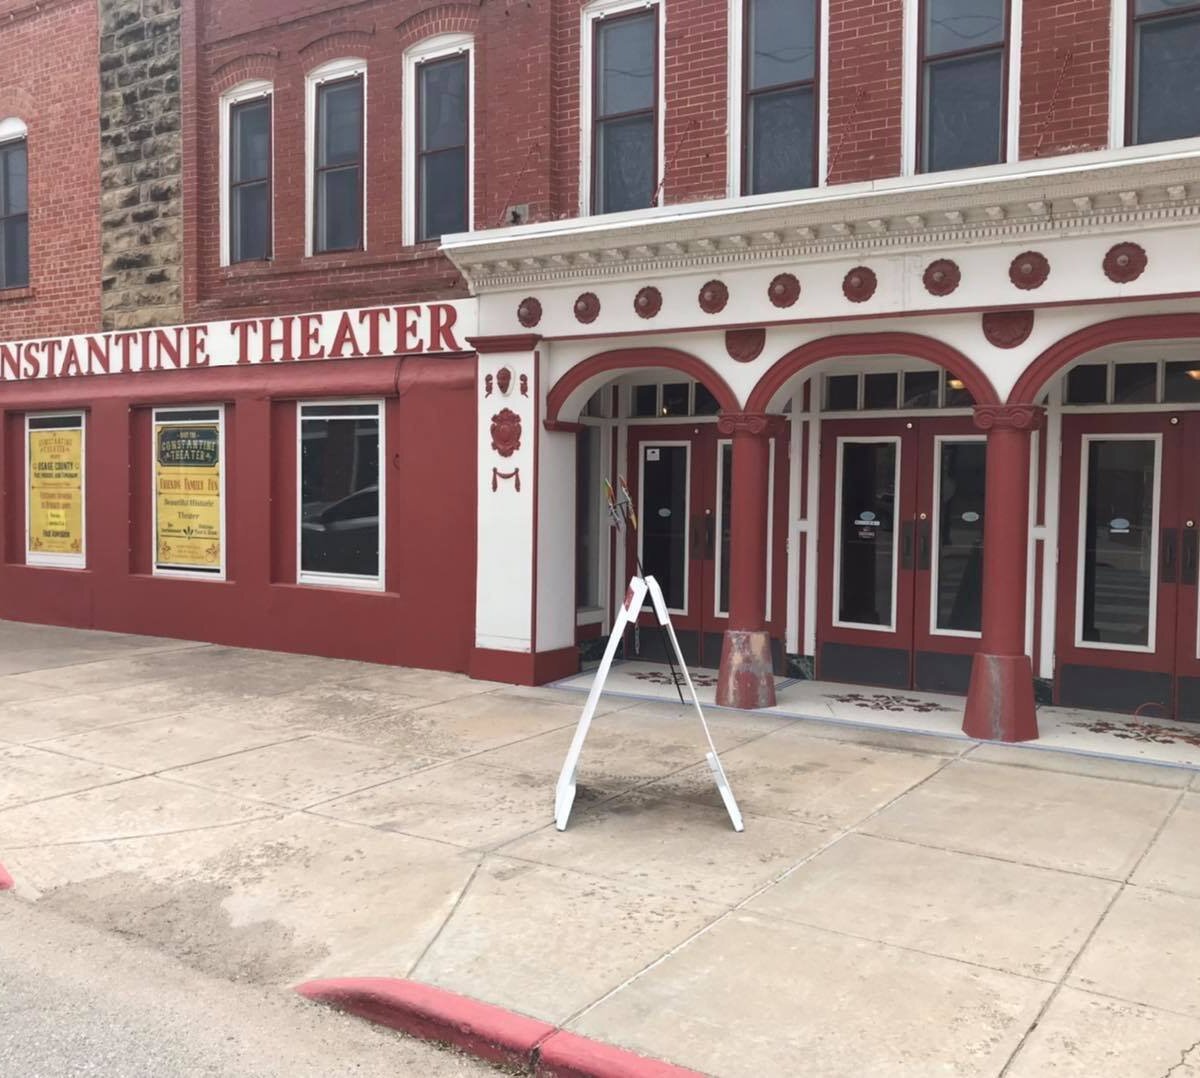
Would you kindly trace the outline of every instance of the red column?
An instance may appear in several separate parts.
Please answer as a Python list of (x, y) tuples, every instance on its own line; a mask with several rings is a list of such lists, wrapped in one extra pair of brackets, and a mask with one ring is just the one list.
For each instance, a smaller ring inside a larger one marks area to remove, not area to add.
[(719, 416), (718, 431), (733, 438), (732, 482), (731, 487), (729, 623), (723, 643), (716, 697), (717, 705), (746, 709), (775, 706), (776, 699), (770, 637), (766, 627), (766, 572), (770, 439), (779, 422), (777, 416), (751, 413), (730, 413)]
[(987, 432), (987, 448), (982, 605), (982, 641), (974, 659), (962, 730), (970, 736), (989, 740), (1022, 741), (1038, 738), (1031, 662), (1025, 651), (1030, 472), (1032, 433), (1041, 425), (1044, 409), (1029, 405), (978, 405), (974, 411), (975, 426)]

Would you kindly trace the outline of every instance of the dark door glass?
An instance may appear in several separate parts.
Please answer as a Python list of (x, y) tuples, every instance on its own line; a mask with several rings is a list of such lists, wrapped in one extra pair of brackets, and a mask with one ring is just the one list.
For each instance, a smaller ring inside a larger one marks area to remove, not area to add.
[(318, 87), (318, 112), (316, 194), (316, 251), (346, 250), (360, 247), (362, 219), (361, 195), (362, 181), (361, 170), (363, 118), (362, 79), (357, 77)]
[(721, 458), (721, 475), (722, 479), (720, 495), (721, 503), (720, 568), (720, 589), (718, 603), (718, 611), (728, 612), (729, 606), (730, 579), (730, 560), (732, 517), (732, 443), (722, 443), (720, 448)]
[(1097, 439), (1086, 443), (1088, 469), (1084, 508), (1083, 580), (1081, 637), (1082, 641), (1142, 647), (1149, 643), (1151, 596), (1156, 573), (1153, 511), (1156, 486), (1155, 465), (1156, 443), (1148, 439)]
[(640, 519), (642, 542), (642, 560), (644, 572), (657, 579), (669, 607), (677, 610), (686, 609), (687, 587), (687, 509), (688, 453), (686, 446), (642, 446), (643, 478)]
[(374, 577), (379, 575), (379, 422), (377, 418), (301, 419), (301, 571)]
[(976, 632), (981, 630), (982, 566), (983, 557), (986, 445), (984, 441), (945, 441), (940, 443), (938, 530), (936, 541), (937, 572), (936, 625), (938, 629)]
[(896, 485), (898, 444), (894, 442), (856, 442), (842, 441), (842, 471), (839, 495), (840, 558), (837, 605), (839, 623), (891, 626), (893, 620), (893, 585), (895, 553)]
[[(1146, 143), (1200, 135), (1200, 9), (1178, 16), (1135, 22), (1133, 125), (1133, 143)], [(1164, 11), (1161, 4), (1139, 5), (1139, 15), (1148, 7)]]

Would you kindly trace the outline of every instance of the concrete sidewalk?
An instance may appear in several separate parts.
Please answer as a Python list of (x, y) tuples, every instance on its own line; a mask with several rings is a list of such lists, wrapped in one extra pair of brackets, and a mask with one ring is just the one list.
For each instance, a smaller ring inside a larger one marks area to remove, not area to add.
[(312, 658), (0, 623), (0, 860), (15, 878), (17, 895), (74, 919), (133, 935), (213, 976), (285, 987), (313, 977), (408, 976), (717, 1076), (1088, 1076), (1200, 1078), (1200, 785), (1197, 772), (750, 714), (714, 712), (712, 729), (747, 822), (744, 835), (731, 832), (706, 766), (699, 728), (676, 706), (613, 699), (587, 742), (571, 830), (552, 829), (553, 786), (583, 700), (573, 692), (506, 688), (447, 675)]

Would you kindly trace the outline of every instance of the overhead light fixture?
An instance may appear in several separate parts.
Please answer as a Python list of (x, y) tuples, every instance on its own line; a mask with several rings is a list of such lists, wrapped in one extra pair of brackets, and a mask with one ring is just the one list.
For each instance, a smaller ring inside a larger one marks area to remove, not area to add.
[(949, 377), (947, 380), (947, 387), (953, 390), (958, 391), (965, 388), (964, 383), (962, 380), (955, 377)]
[(1200, 381), (1200, 368), (1187, 369), (1185, 373), (1192, 380)]

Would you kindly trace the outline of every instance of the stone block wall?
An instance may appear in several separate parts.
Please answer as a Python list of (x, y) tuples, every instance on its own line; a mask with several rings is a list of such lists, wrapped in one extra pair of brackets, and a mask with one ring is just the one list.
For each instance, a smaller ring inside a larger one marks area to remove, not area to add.
[(102, 321), (105, 329), (127, 329), (183, 321), (181, 284), (183, 254), (180, 60), (181, 56), (180, 0), (100, 0), (100, 167), (101, 297)]

